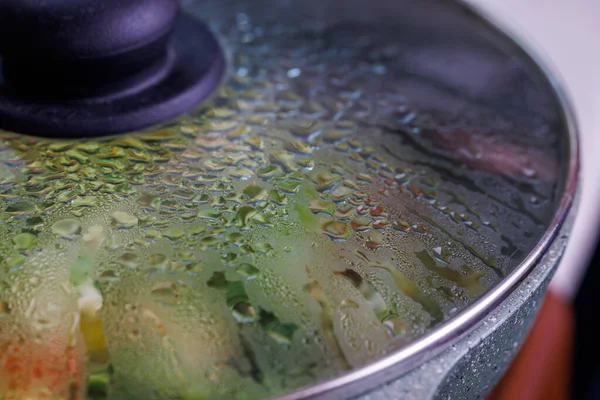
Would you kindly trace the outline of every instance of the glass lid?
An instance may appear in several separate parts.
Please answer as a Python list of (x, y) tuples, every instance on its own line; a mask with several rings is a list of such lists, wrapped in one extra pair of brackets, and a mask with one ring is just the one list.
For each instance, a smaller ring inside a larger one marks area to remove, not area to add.
[(175, 121), (138, 132), (93, 139), (48, 139), (4, 131), (0, 135), (0, 399), (257, 399), (282, 395), (341, 376), (403, 349), (452, 319), (491, 290), (524, 261), (555, 222), (571, 168), (573, 147), (559, 99), (539, 70), (515, 44), (461, 5), (439, 1), (353, 1), (206, 0), (185, 2), (185, 11), (208, 22), (229, 56), (227, 78), (207, 103)]

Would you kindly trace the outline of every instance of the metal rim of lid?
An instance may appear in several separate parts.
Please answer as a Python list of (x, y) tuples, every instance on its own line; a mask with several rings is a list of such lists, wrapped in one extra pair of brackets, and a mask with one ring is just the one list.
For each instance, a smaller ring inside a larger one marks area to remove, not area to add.
[[(553, 69), (525, 40), (481, 8), (463, 0), (453, 1), (464, 10), (476, 14), (484, 24), (510, 41), (520, 53), (521, 57), (531, 65), (552, 91), (561, 111), (568, 138), (568, 167), (563, 179), (563, 190), (558, 207), (549, 225), (536, 245), (525, 257), (522, 262), (499, 283), (476, 301), (429, 333), (400, 349), (367, 365), (332, 379), (315, 384), (275, 398), (281, 400), (291, 400), (311, 398), (325, 398), (338, 390), (343, 390), (352, 384), (360, 387), (359, 392), (345, 393), (345, 395), (357, 395), (368, 391), (415, 368), (422, 363), (433, 358), (477, 326), (483, 319), (503, 302), (534, 270), (540, 260), (553, 242), (569, 213), (578, 187), (580, 162), (579, 143), (579, 133), (572, 106), (564, 86)], [(373, 377), (378, 374), (383, 377), (379, 380)]]

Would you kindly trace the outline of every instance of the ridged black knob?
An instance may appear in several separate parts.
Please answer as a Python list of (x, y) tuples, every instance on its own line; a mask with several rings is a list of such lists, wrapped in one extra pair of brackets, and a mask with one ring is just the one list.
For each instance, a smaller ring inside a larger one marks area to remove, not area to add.
[(44, 86), (83, 93), (132, 78), (165, 58), (169, 37), (173, 29), (179, 9), (178, 0), (1, 0), (0, 5), (0, 52), (3, 58), (2, 68), (5, 79), (17, 88), (35, 87), (39, 93)]
[(161, 122), (185, 112), (207, 96), (217, 84), (222, 73), (224, 60), (218, 44), (204, 25), (180, 13), (178, 0), (0, 0), (0, 128), (40, 135), (61, 136), (92, 136), (130, 131)]

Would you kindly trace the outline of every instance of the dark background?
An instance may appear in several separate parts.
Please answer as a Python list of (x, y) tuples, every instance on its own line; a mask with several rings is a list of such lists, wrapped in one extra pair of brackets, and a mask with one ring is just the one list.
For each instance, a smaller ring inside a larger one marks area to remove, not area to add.
[(573, 395), (573, 400), (600, 400), (600, 246), (597, 246), (581, 287), (575, 300), (575, 345)]

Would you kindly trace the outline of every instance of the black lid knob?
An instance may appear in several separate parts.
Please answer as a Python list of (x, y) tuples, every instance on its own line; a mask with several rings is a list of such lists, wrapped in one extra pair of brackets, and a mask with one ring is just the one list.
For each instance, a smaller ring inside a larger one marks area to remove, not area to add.
[(173, 29), (179, 9), (178, 0), (1, 0), (0, 5), (0, 52), (3, 58), (3, 74), (5, 79), (18, 90), (33, 87), (41, 95), (41, 86), (51, 86), (45, 89), (62, 88), (61, 93), (73, 91), (86, 94), (90, 91), (121, 81), (126, 81), (133, 75), (137, 75), (165, 56), (169, 37)]
[(91, 136), (136, 130), (172, 118), (188, 110), (207, 96), (217, 85), (223, 73), (224, 59), (217, 42), (204, 25), (188, 16), (180, 15), (178, 0), (0, 0), (0, 128), (40, 135), (65, 136)]

